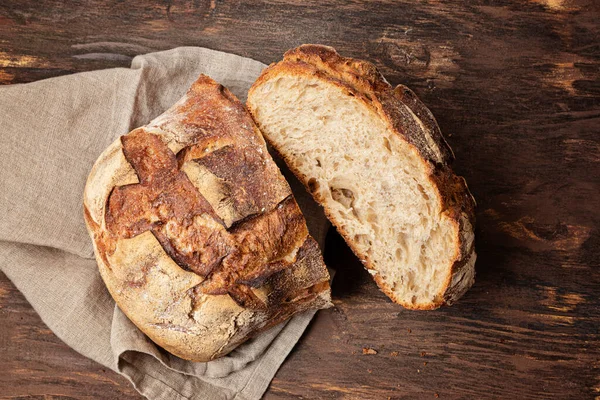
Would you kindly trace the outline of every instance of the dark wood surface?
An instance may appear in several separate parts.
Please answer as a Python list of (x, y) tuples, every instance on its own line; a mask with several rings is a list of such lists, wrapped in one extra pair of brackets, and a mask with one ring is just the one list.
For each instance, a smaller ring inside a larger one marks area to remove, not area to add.
[[(272, 382), (267, 399), (318, 398), (372, 399), (401, 398), (433, 398), (584, 399), (600, 397), (600, 5), (593, 0), (477, 1), (277, 1), (253, 2), (212, 1), (30, 0), (0, 1), (0, 82), (7, 85), (100, 68), (126, 67), (135, 54), (186, 45), (203, 46), (248, 56), (269, 63), (280, 58), (284, 50), (305, 42), (333, 44), (342, 54), (372, 60), (392, 83), (403, 83), (412, 88), (433, 111), (456, 154), (455, 171), (465, 176), (477, 201), (477, 276), (475, 286), (455, 306), (431, 312), (410, 312), (393, 304), (380, 292), (338, 236), (330, 234), (327, 261), (338, 270), (333, 289), (335, 308), (320, 312)], [(126, 380), (75, 353), (53, 335), (4, 275), (0, 276), (0, 398), (75, 398), (140, 399)], [(374, 349), (378, 354), (363, 354), (363, 348)]]

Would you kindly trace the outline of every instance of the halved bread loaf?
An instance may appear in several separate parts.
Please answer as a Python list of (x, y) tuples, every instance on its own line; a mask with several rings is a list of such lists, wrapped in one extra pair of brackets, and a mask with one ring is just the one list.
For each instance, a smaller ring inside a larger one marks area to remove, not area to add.
[(431, 113), (407, 87), (399, 86), (394, 90), (371, 63), (339, 56), (333, 48), (317, 45), (303, 45), (286, 53), (284, 60), (267, 68), (249, 91), (247, 106), (267, 140), (276, 149), (318, 202), (323, 205), (328, 216), (385, 293), (396, 302), (411, 309), (432, 309), (457, 300), (474, 283), (474, 201), (463, 178), (456, 176), (448, 166), (453, 156)]

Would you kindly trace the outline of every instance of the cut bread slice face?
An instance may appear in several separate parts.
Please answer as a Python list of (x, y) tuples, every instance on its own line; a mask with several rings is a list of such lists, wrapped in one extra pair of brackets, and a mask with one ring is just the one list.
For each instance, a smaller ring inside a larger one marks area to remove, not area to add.
[(453, 160), (453, 154), (444, 139), (432, 114), (409, 89), (403, 86), (392, 88), (371, 63), (339, 56), (332, 48), (319, 45), (303, 45), (286, 53), (282, 61), (267, 68), (250, 90), (247, 105), (263, 134), (326, 212), (329, 218), (386, 295), (398, 304), (411, 309), (431, 309), (450, 304), (463, 295), (473, 284), (475, 272), (474, 229), (474, 201), (463, 178), (455, 175), (448, 165)]

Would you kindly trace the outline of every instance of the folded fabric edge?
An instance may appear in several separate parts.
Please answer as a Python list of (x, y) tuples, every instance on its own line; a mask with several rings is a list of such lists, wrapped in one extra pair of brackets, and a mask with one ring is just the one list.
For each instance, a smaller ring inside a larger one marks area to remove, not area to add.
[(120, 375), (124, 376), (132, 385), (136, 391), (146, 398), (158, 398), (160, 399), (165, 398), (179, 400), (189, 400), (190, 397), (185, 396), (177, 390), (159, 378), (144, 372), (137, 368), (134, 364), (129, 362), (123, 358), (120, 358), (118, 362), (117, 371)]
[[(223, 393), (222, 399), (231, 400), (256, 400), (262, 398), (270, 383), (282, 364), (293, 349), (317, 311), (311, 310), (296, 316), (289, 321), (262, 356), (249, 364), (256, 364), (253, 371), (248, 377), (241, 390), (226, 395)], [(193, 400), (205, 399), (206, 392), (189, 395), (185, 395), (159, 377), (143, 371), (127, 360), (127, 351), (119, 357), (117, 372), (127, 378), (138, 392), (148, 398), (161, 398)], [(195, 377), (185, 374), (190, 379), (200, 379), (203, 383), (211, 386), (215, 391), (210, 399), (216, 399), (216, 394), (225, 391), (231, 391), (231, 389), (199, 377)], [(147, 356), (154, 357), (149, 354), (143, 353)], [(168, 368), (174, 372), (179, 371)]]

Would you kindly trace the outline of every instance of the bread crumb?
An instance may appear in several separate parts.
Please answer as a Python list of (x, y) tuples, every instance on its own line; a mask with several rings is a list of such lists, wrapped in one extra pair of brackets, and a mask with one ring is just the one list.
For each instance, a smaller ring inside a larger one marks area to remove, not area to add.
[(394, 351), (390, 353), (390, 356), (395, 357), (396, 357), (400, 354), (399, 353), (398, 351)]
[(426, 355), (426, 351), (425, 353), (424, 351), (420, 353), (420, 355), (421, 357), (425, 357)]
[(375, 349), (369, 348), (363, 348), (362, 350), (363, 354), (373, 355), (378, 353)]
[(424, 362), (423, 365), (426, 366), (427, 364), (427, 362)]
[(409, 327), (407, 330), (409, 334), (413, 332), (412, 331)]
[(367, 371), (370, 375), (372, 373), (372, 369), (368, 369)]
[(434, 396), (435, 398), (439, 398), (439, 394), (437, 393), (435, 393)]

